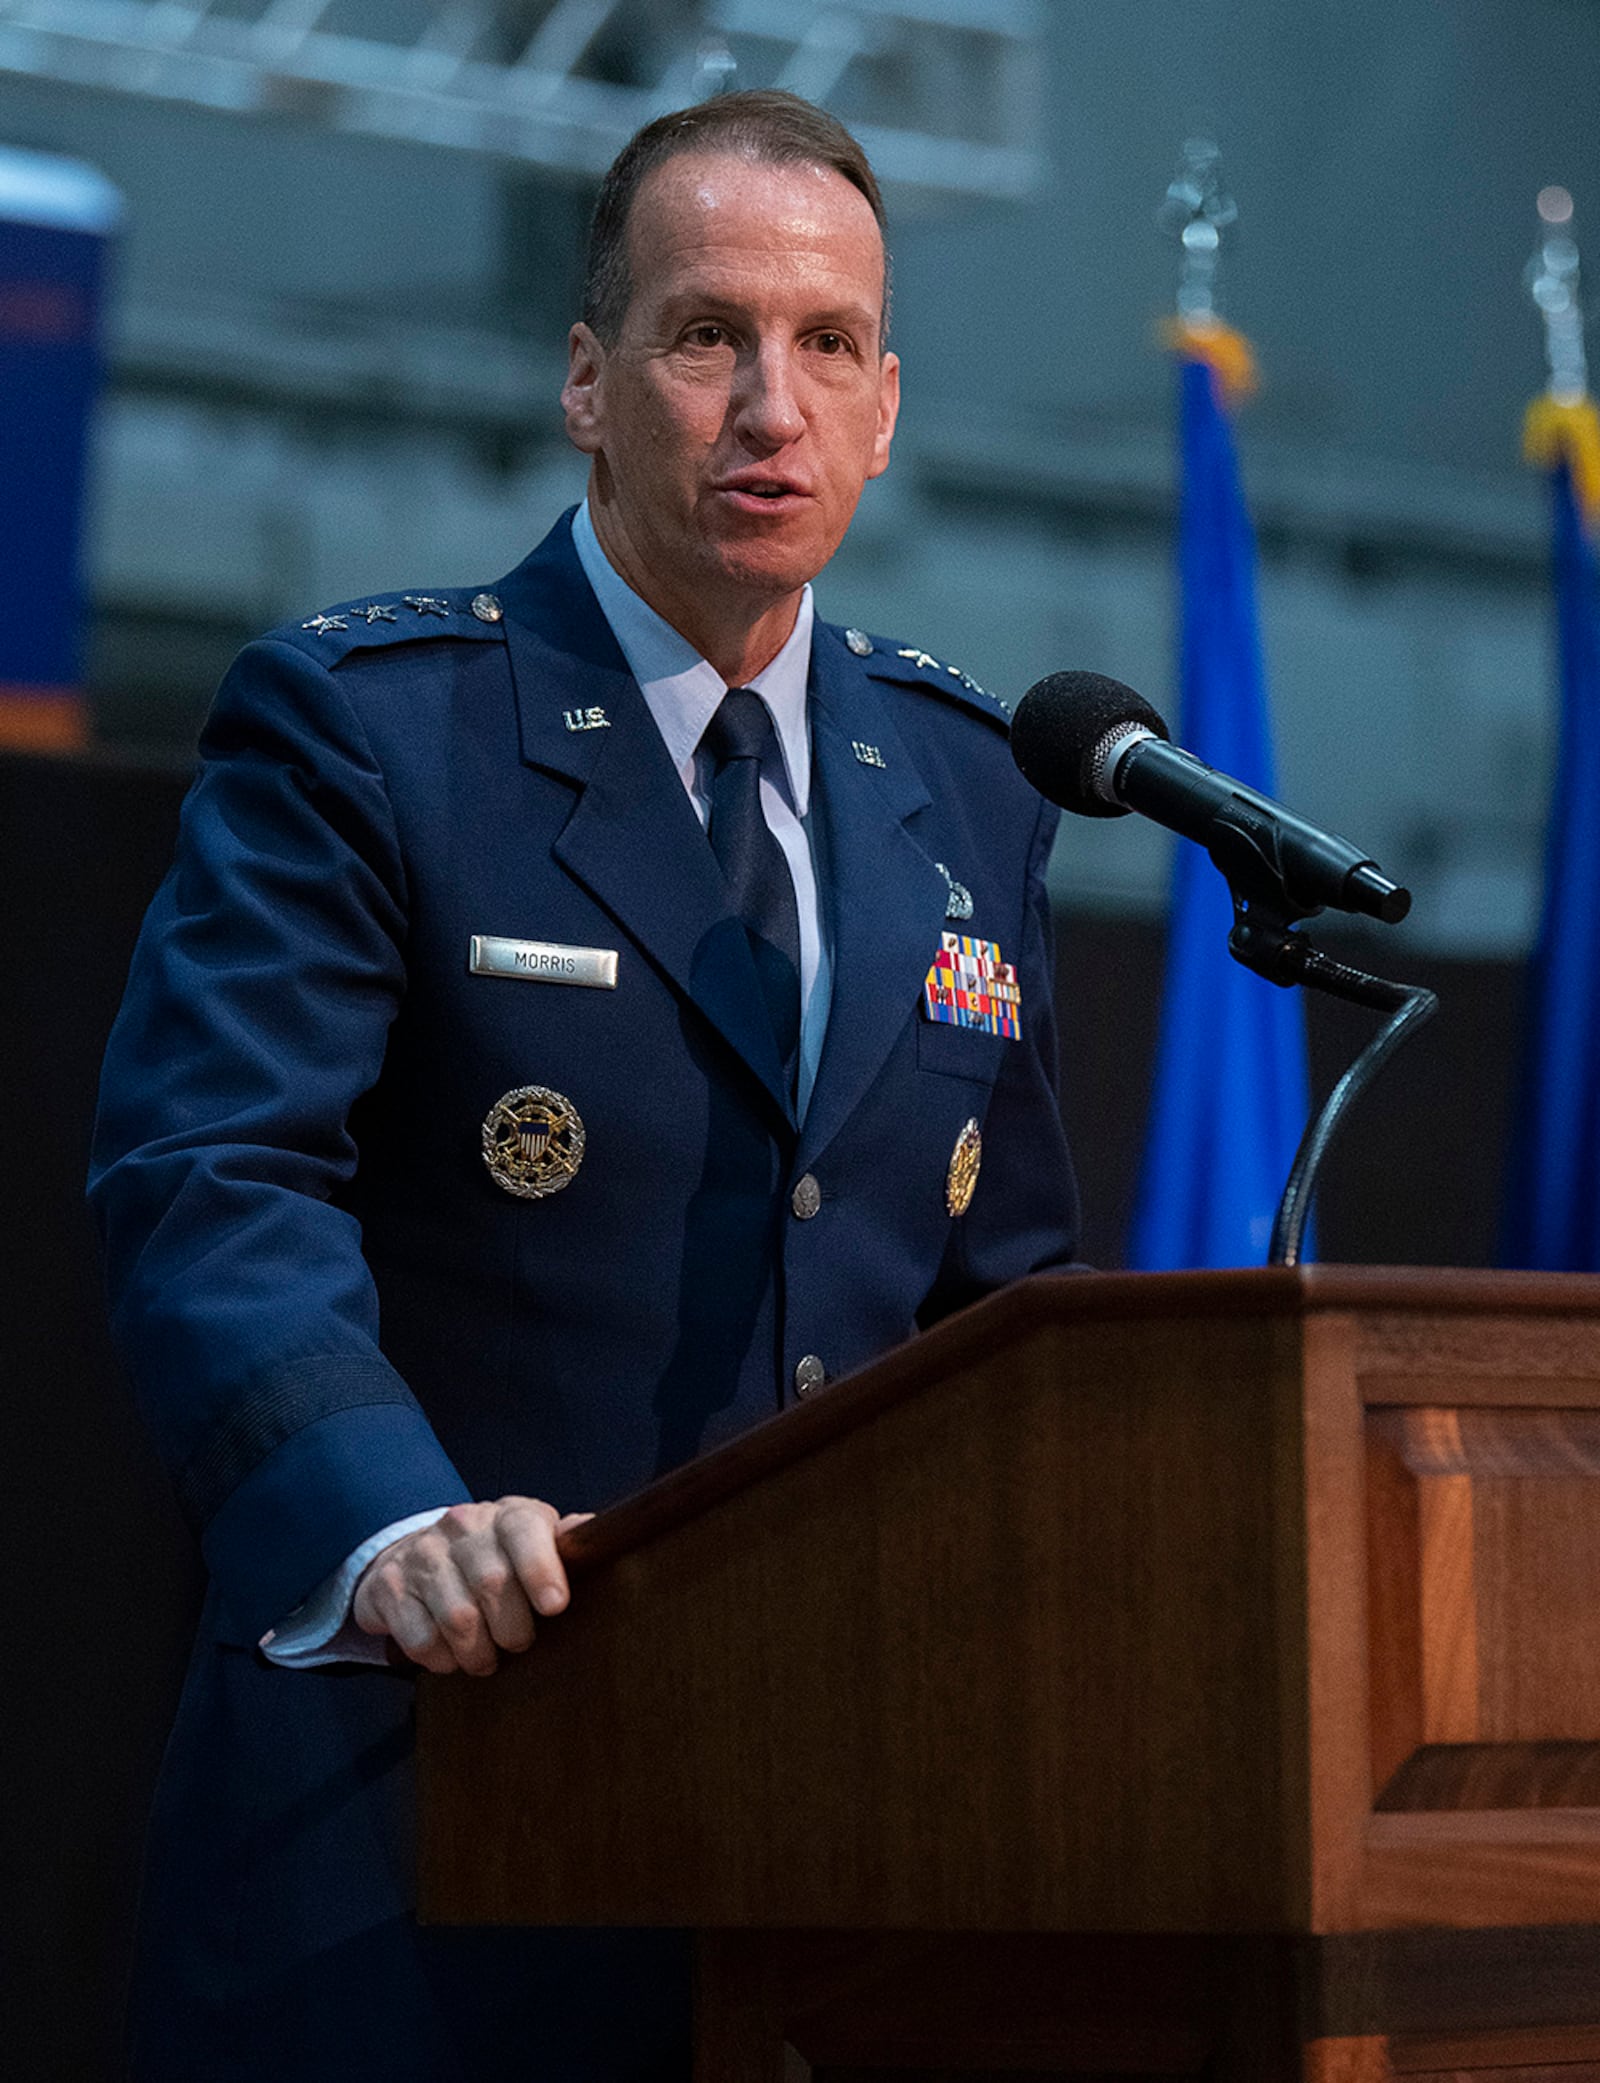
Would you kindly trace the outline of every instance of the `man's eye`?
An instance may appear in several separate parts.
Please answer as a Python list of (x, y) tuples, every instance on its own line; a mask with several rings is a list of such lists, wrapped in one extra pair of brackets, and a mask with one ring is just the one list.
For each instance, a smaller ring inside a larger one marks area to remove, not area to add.
[(825, 332), (816, 336), (815, 344), (819, 352), (828, 356), (842, 355), (849, 351), (849, 343), (844, 335), (834, 332)]
[(697, 347), (716, 348), (726, 344), (728, 337), (726, 329), (717, 324), (708, 322), (691, 328), (687, 336), (689, 343)]

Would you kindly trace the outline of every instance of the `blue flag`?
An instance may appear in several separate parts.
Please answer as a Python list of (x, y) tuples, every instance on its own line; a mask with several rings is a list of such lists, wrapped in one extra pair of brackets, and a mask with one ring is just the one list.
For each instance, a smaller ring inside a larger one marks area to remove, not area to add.
[[(1151, 1112), (1129, 1253), (1129, 1265), (1147, 1269), (1241, 1266), (1265, 1261), (1274, 1215), (1307, 1119), (1308, 1086), (1303, 1012), (1298, 992), (1280, 989), (1240, 967), (1227, 949), (1233, 914), (1227, 883), (1200, 847), (1182, 839), (1177, 843), (1166, 974)], [(1241, 493), (1230, 425), (1211, 365), (1185, 356), (1180, 367), (1182, 483), (1179, 541), (1181, 742), (1205, 762), (1270, 795), (1275, 787), (1255, 596), (1253, 534)]]
[(0, 624), (0, 743), (44, 749), (80, 744), (87, 728), (79, 688), (83, 506), (90, 423), (101, 380), (100, 319), (107, 248), (121, 209), (117, 193), (103, 176), (78, 162), (0, 147), (0, 565), (12, 610)]
[(1543, 913), (1529, 979), (1526, 1035), (1504, 1223), (1503, 1261), (1512, 1266), (1575, 1270), (1600, 1270), (1600, 885), (1600, 605), (1594, 548), (1588, 536), (1567, 460), (1552, 471), (1554, 566), (1560, 681), (1560, 733), (1557, 769), (1547, 835)]

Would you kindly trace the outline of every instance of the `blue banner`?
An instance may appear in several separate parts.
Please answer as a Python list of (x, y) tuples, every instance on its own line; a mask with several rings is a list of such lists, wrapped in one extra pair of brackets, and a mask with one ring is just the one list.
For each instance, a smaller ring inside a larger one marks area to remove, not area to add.
[(44, 746), (79, 743), (85, 733), (80, 699), (81, 547), (86, 454), (90, 421), (101, 377), (100, 318), (105, 252), (121, 209), (115, 189), (91, 168), (45, 155), (0, 149), (0, 561), (13, 611), (0, 621), (0, 741)]
[(1529, 976), (1526, 1036), (1509, 1169), (1502, 1256), (1510, 1267), (1600, 1271), (1600, 889), (1600, 603), (1595, 554), (1566, 461), (1552, 471), (1554, 579), (1560, 677), (1559, 750), (1546, 842), (1543, 914)]
[[(1180, 839), (1176, 850), (1166, 975), (1150, 1118), (1129, 1254), (1129, 1265), (1149, 1269), (1243, 1266), (1264, 1262), (1276, 1209), (1307, 1118), (1308, 1086), (1303, 1012), (1298, 993), (1273, 986), (1239, 966), (1227, 950), (1233, 910), (1226, 882), (1199, 846)], [(1239, 482), (1231, 427), (1212, 366), (1187, 356), (1179, 362), (1182, 483), (1179, 535), (1181, 742), (1202, 760), (1267, 794), (1275, 785), (1256, 603), (1254, 539)]]

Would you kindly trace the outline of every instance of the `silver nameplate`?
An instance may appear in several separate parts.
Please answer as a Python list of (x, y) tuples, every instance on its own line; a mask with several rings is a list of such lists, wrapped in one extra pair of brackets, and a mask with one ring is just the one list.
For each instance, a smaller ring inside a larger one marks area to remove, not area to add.
[(469, 947), (469, 969), (474, 974), (609, 989), (617, 987), (617, 951), (487, 936), (473, 935)]

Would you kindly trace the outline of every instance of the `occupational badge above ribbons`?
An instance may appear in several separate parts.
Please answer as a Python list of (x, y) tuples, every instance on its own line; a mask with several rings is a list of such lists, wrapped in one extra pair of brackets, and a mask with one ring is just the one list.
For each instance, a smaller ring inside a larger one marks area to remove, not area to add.
[(951, 1219), (955, 1219), (965, 1214), (971, 1204), (981, 1164), (982, 1154), (982, 1137), (976, 1118), (969, 1118), (960, 1132), (952, 1153), (946, 1180), (946, 1206)]
[(927, 1019), (1017, 1040), (1021, 1038), (1021, 994), (1014, 966), (1002, 961), (998, 944), (968, 936), (945, 932), (924, 983), (923, 1006)]
[(586, 1138), (581, 1118), (567, 1097), (546, 1087), (532, 1086), (511, 1090), (495, 1103), (482, 1125), (483, 1158), (497, 1185), (517, 1198), (534, 1199), (550, 1196), (569, 1185), (582, 1163)]

